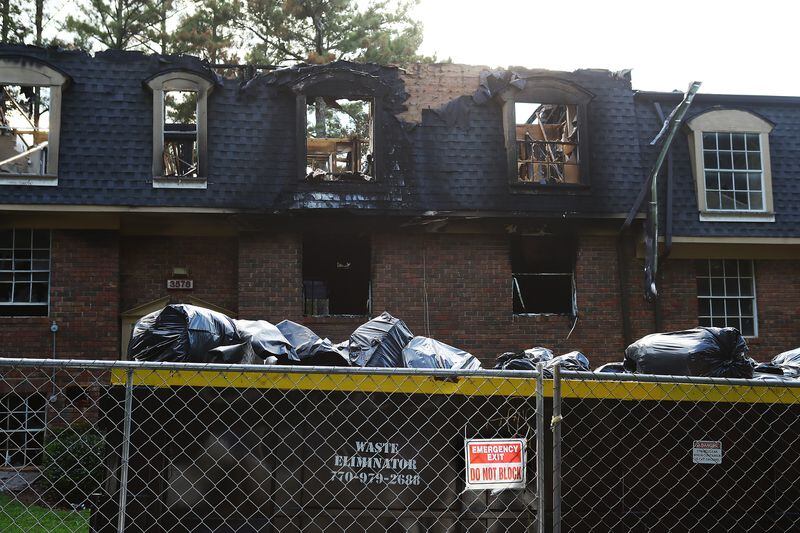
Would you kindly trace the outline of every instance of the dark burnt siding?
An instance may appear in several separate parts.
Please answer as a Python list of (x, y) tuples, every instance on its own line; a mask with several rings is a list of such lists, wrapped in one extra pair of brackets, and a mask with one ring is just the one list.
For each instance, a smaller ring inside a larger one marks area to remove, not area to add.
[(642, 173), (634, 126), (636, 122), (630, 81), (602, 70), (552, 74), (570, 80), (596, 95), (589, 107), (590, 138), (583, 149), (591, 164), (591, 187), (577, 191), (547, 190), (537, 194), (517, 194), (509, 188), (505, 166), (501, 113), (499, 104), (471, 105), (466, 125), (449, 126), (435, 113), (425, 111), (422, 123), (403, 123), (396, 117), (404, 110), (405, 86), (397, 68), (343, 63), (338, 65), (370, 75), (384, 86), (388, 96), (380, 110), (385, 141), (377, 148), (384, 166), (378, 182), (367, 184), (334, 183), (310, 184), (298, 180), (295, 96), (279, 80), (309, 72), (308, 68), (260, 77), (244, 89), (242, 80), (221, 79), (209, 97), (209, 173), (207, 190), (151, 188), (152, 121), (152, 95), (142, 82), (160, 71), (181, 67), (209, 75), (205, 64), (193, 58), (148, 56), (138, 53), (109, 51), (90, 56), (81, 52), (51, 51), (28, 47), (0, 46), (0, 54), (36, 56), (72, 76), (72, 85), (64, 92), (58, 187), (2, 186), (2, 204), (48, 204), (203, 207), (274, 211), (343, 208), (361, 211), (414, 214), (458, 210), (558, 216), (564, 213), (607, 214), (625, 212), (633, 201), (633, 183), (639, 183)]
[[(713, 108), (737, 109), (752, 112), (772, 122), (775, 126), (770, 135), (770, 150), (775, 223), (717, 222), (699, 222), (696, 186), (690, 160), (687, 132), (683, 129), (677, 134), (672, 148), (674, 160), (674, 236), (735, 237), (800, 237), (800, 212), (797, 208), (800, 203), (800, 111), (800, 97), (794, 105), (782, 99), (766, 97), (746, 98), (737, 102), (728, 97), (717, 97), (713, 95), (699, 95), (690, 110), (687, 120)], [(653, 95), (637, 98), (636, 105), (640, 143), (644, 162), (649, 166), (657, 154), (648, 144), (661, 127), (653, 105)], [(666, 168), (660, 176), (662, 217), (665, 213), (666, 189)], [(676, 98), (665, 95), (658, 100), (667, 114), (677, 103)]]

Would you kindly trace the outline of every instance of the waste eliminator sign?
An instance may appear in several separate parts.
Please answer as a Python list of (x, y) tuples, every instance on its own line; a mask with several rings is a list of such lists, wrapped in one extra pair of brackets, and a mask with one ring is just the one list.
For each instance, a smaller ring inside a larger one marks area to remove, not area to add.
[(526, 466), (526, 439), (471, 439), (466, 441), (465, 451), (466, 459), (466, 490), (501, 489), (519, 489), (525, 487)]

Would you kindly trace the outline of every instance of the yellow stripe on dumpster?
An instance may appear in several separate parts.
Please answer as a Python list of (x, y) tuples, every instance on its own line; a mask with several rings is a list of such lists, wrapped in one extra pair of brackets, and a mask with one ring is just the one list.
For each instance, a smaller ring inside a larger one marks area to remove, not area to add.
[[(133, 371), (133, 384), (139, 386), (164, 387), (221, 387), (296, 390), (312, 390), (331, 391), (434, 394), (475, 396), (535, 396), (536, 380), (518, 378), (464, 377), (453, 380), (446, 380), (429, 376), (413, 375), (339, 374), (298, 373), (217, 371), (197, 370), (160, 370), (138, 369)], [(126, 384), (127, 370), (115, 368), (112, 372), (112, 384), (122, 385)], [(545, 394), (552, 397), (552, 382), (545, 383)]]
[(562, 397), (577, 399), (610, 399), (640, 401), (671, 401), (769, 403), (788, 404), (800, 403), (800, 388), (792, 387), (782, 387), (684, 383), (668, 383), (613, 381), (571, 380), (561, 380)]

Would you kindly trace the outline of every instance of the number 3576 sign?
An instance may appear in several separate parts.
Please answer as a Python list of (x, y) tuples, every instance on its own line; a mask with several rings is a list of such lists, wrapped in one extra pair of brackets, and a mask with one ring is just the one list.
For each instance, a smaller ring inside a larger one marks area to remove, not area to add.
[(471, 439), (466, 441), (465, 451), (466, 459), (466, 490), (501, 489), (519, 489), (525, 487), (526, 479), (526, 439)]

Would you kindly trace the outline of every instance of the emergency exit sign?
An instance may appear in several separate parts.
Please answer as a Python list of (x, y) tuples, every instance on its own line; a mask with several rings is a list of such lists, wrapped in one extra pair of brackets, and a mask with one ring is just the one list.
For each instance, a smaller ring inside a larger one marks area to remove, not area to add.
[(526, 439), (471, 439), (466, 441), (465, 451), (466, 461), (466, 490), (503, 489), (520, 489), (525, 487), (526, 473)]

